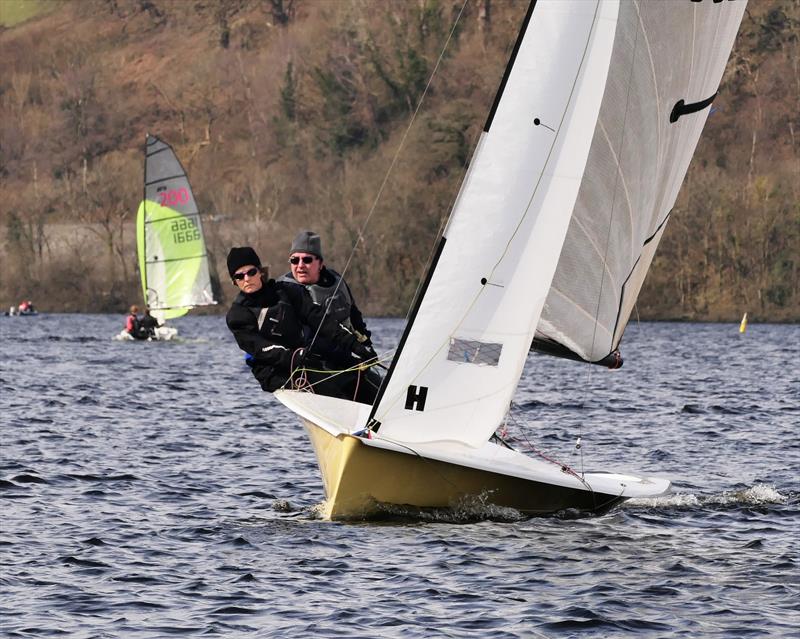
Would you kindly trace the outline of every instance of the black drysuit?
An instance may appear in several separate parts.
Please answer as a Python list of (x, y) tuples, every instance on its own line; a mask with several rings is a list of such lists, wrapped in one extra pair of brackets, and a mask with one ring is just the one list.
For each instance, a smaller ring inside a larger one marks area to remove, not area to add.
[(261, 289), (253, 294), (238, 293), (227, 314), (226, 321), (240, 348), (251, 356), (247, 362), (263, 390), (271, 392), (283, 387), (292, 387), (287, 382), (298, 367), (305, 366), (304, 375), (314, 391), (326, 395), (369, 402), (372, 398), (363, 396), (363, 392), (356, 395), (359, 378), (356, 372), (333, 375), (319, 372), (323, 364), (304, 349), (322, 323), (318, 334), (352, 356), (352, 365), (374, 357), (374, 351), (358, 342), (355, 336), (342, 329), (334, 320), (325, 317), (325, 309), (313, 303), (300, 285), (271, 280), (265, 280)]

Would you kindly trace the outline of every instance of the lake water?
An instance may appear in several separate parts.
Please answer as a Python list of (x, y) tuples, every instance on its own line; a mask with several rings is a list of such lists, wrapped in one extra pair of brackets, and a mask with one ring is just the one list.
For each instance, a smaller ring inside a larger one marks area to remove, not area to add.
[[(43, 315), (25, 318), (0, 318), (0, 635), (4, 637), (552, 637), (789, 637), (800, 628), (800, 384), (798, 377), (800, 326), (751, 324), (745, 336), (733, 325), (650, 323), (629, 326), (623, 345), (626, 365), (616, 372), (536, 355), (530, 357), (509, 427), (511, 436), (577, 468), (628, 471), (668, 477), (674, 482), (674, 494), (654, 500), (632, 501), (600, 517), (523, 518), (513, 511), (473, 507), (454, 512), (409, 513), (376, 522), (330, 523), (315, 516), (323, 491), (312, 450), (296, 417), (257, 386), (220, 317), (188, 317), (174, 323), (183, 339), (172, 343), (123, 343), (110, 339), (123, 325), (124, 316)], [(403, 324), (399, 320), (371, 320), (379, 350), (394, 347)], [(582, 461), (573, 443), (582, 436)]]

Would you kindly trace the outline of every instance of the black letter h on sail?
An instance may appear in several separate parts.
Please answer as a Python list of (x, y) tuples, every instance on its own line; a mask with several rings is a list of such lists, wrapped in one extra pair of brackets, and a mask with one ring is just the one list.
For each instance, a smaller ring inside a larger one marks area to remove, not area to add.
[(416, 409), (423, 412), (428, 391), (428, 387), (417, 387), (413, 385), (408, 386), (405, 409), (410, 410)]

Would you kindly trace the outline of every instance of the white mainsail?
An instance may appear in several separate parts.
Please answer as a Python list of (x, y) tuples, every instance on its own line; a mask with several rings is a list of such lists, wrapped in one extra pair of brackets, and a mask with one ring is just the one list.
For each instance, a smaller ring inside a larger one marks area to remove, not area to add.
[(586, 360), (601, 360), (617, 346), (697, 143), (710, 99), (716, 93), (744, 8), (745, 2), (621, 2), (614, 0), (560, 0), (532, 3), (496, 105), (483, 134), (449, 222), (417, 312), (406, 332), (371, 417), (382, 438), (409, 443), (452, 441), (475, 447), (483, 443), (502, 421), (515, 391), (534, 332)]
[(538, 3), (529, 14), (501, 93), (483, 133), (440, 245), (440, 253), (418, 310), (402, 343), (372, 414), (382, 438), (405, 442), (455, 441), (474, 447), (484, 443), (501, 423), (517, 385), (562, 246), (581, 181), (601, 103), (612, 50), (619, 2), (560, 1)]
[[(579, 194), (553, 281), (537, 330), (537, 345), (559, 347), (555, 351), (593, 362), (600, 361), (617, 349), (681, 185), (710, 109), (707, 102), (715, 96), (747, 2), (680, 1), (629, 1), (621, 3), (608, 79)], [(697, 104), (698, 111), (681, 115), (679, 105)]]

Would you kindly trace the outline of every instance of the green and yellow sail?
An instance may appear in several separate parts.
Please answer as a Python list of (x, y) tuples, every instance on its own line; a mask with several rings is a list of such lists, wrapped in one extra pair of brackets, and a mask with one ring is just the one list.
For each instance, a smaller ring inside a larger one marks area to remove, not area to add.
[(144, 301), (161, 321), (185, 315), (192, 307), (214, 304), (205, 242), (199, 212), (186, 174), (172, 148), (155, 136), (147, 135), (144, 180), (144, 196), (137, 213), (137, 246)]

